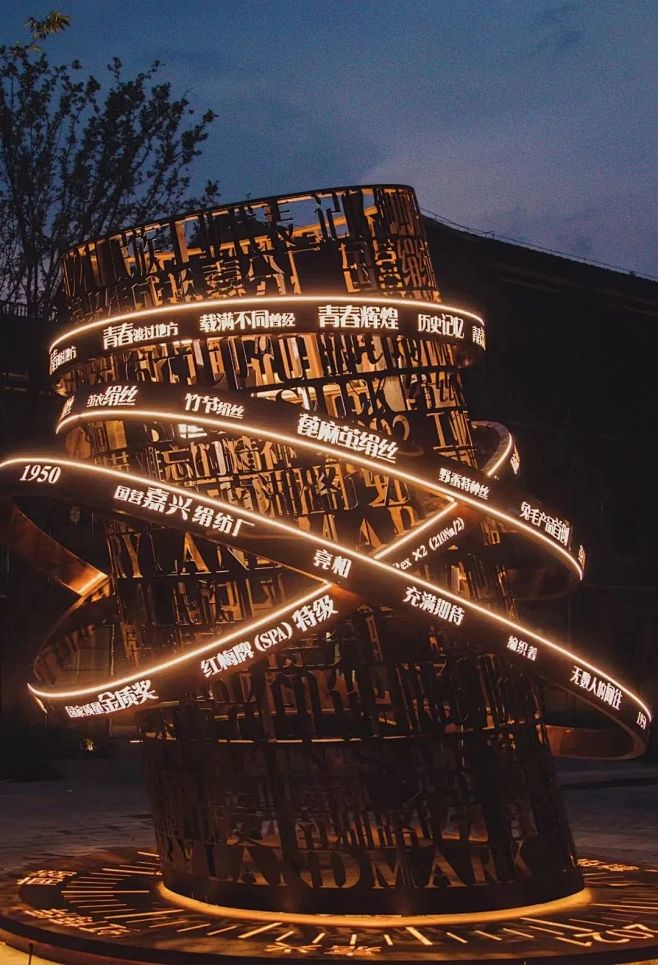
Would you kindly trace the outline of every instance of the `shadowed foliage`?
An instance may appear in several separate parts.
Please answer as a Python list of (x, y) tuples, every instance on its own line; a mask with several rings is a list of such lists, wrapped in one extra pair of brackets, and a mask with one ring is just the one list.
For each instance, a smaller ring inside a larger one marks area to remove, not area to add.
[(189, 198), (190, 168), (216, 115), (210, 109), (197, 118), (186, 96), (174, 97), (169, 83), (160, 80), (161, 63), (157, 61), (131, 78), (125, 78), (120, 60), (112, 58), (105, 83), (84, 74), (80, 61), (54, 66), (38, 42), (68, 27), (69, 17), (54, 10), (44, 20), (28, 19), (32, 42), (0, 47), (0, 297), (26, 304), (28, 317), (48, 321), (56, 310), (60, 277), (59, 256), (63, 250), (88, 237), (96, 237), (127, 223), (139, 223), (184, 206), (211, 203), (217, 195), (217, 185), (208, 181), (201, 199)]

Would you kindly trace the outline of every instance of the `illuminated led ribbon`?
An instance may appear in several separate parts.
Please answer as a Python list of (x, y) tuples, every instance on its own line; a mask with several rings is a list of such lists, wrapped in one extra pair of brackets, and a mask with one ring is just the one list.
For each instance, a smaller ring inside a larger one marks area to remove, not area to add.
[[(482, 320), (468, 312), (448, 306), (407, 300), (352, 296), (298, 296), (291, 300), (287, 298), (241, 298), (169, 306), (126, 314), (80, 326), (58, 337), (51, 347), (51, 370), (58, 380), (65, 372), (97, 355), (114, 355), (149, 347), (159, 342), (176, 344), (231, 335), (264, 334), (274, 336), (314, 333), (423, 337), (456, 345), (461, 362), (469, 362), (484, 346), (484, 330)], [(618, 694), (634, 700), (640, 700), (583, 660), (567, 682), (556, 681), (620, 723), (632, 737), (635, 751), (642, 746), (642, 737), (648, 728), (649, 715), (646, 706), (638, 713), (635, 727), (623, 721), (627, 711), (613, 713), (591, 696), (592, 692), (620, 687)], [(313, 598), (311, 593), (263, 619), (224, 635), (218, 643), (222, 646), (266, 624), (274, 616), (294, 613), (294, 608)], [(384, 556), (454, 511), (456, 503), (451, 505), (377, 553), (375, 557)], [(533, 653), (535, 662), (540, 651), (512, 634), (507, 642), (514, 655)], [(160, 670), (177, 666), (212, 648), (212, 644), (157, 665)], [(535, 634), (516, 628), (527, 636), (565, 656), (569, 652)], [(511, 622), (459, 598), (454, 597), (468, 608), (475, 606), (495, 622), (501, 620), (513, 627)], [(336, 603), (345, 593), (331, 584), (322, 584)], [(535, 504), (528, 507), (535, 523), (542, 510)], [(94, 693), (97, 687), (69, 692), (70, 696)], [(350, 597), (351, 603), (342, 602), (342, 609), (353, 609), (359, 599)], [(577, 572), (580, 568), (570, 553), (563, 552)], [(459, 462), (461, 478), (474, 480)], [(287, 386), (272, 385), (266, 391), (279, 391)], [(445, 590), (433, 586), (434, 593), (450, 596)], [(175, 487), (160, 484), (160, 488), (174, 491)], [(590, 733), (595, 742), (601, 731)], [(294, 305), (294, 312), (286, 314), (285, 309)], [(602, 677), (593, 680), (591, 670)], [(113, 682), (115, 686), (134, 678)], [(528, 528), (535, 540), (539, 534)], [(468, 501), (462, 492), (457, 498)]]
[[(289, 336), (308, 333), (315, 334), (401, 336), (439, 341), (458, 347), (462, 363), (468, 363), (485, 349), (485, 330), (482, 318), (466, 310), (441, 304), (393, 297), (333, 296), (258, 296), (175, 304), (118, 315), (71, 328), (61, 333), (49, 348), (49, 368), (51, 376), (57, 380), (73, 368), (94, 358), (151, 347), (157, 344), (250, 335)], [(234, 323), (217, 321), (230, 315), (236, 318)], [(372, 321), (366, 316), (374, 312)]]
[[(85, 491), (85, 502), (107, 514), (128, 514), (149, 523), (158, 522), (257, 554), (267, 545), (267, 556), (293, 570), (320, 580), (325, 576), (323, 566), (328, 556), (332, 582), (339, 592), (351, 593), (388, 607), (403, 607), (425, 619), (438, 631), (444, 630), (474, 646), (492, 648), (552, 683), (577, 695), (621, 726), (632, 739), (632, 752), (639, 752), (646, 744), (651, 716), (642, 699), (612, 677), (568, 649), (495, 612), (439, 586), (352, 549), (314, 535), (280, 519), (272, 519), (199, 493), (146, 477), (49, 455), (33, 455), (0, 462), (0, 490), (12, 493), (35, 492), (69, 501), (79, 501), (80, 493)], [(224, 667), (227, 674), (246, 667), (273, 646), (290, 642), (286, 633), (263, 649), (252, 647), (246, 636), (249, 627), (220, 639), (221, 654), (231, 652), (234, 661)], [(322, 588), (306, 595), (312, 613), (326, 614), (305, 629), (318, 628), (340, 614), (332, 601), (335, 590)], [(51, 702), (99, 693), (97, 687), (62, 693), (31, 687), (32, 693)], [(132, 500), (132, 493), (146, 492), (157, 489), (162, 510), (149, 509)], [(153, 679), (155, 668), (143, 669), (111, 684), (115, 686), (145, 684), (144, 678)], [(159, 665), (163, 671), (198, 659), (198, 650)], [(273, 617), (284, 623), (284, 612), (295, 618), (290, 606), (262, 621), (272, 628)], [(199, 664), (197, 673), (212, 677), (222, 674), (207, 673), (208, 664)], [(338, 558), (350, 564), (337, 572), (331, 565)], [(194, 522), (203, 514), (210, 523)], [(220, 513), (223, 526), (213, 528)], [(593, 690), (582, 684), (593, 680)], [(237, 636), (241, 642), (227, 648)], [(302, 610), (298, 599), (295, 609)]]
[[(237, 639), (253, 634), (254, 648), (262, 652), (269, 647), (277, 634), (272, 625), (273, 614), (268, 613), (266, 617), (244, 624), (211, 643), (189, 651), (182, 657), (174, 657), (147, 669), (145, 673), (155, 673), (166, 676), (168, 669), (177, 668), (177, 682), (182, 668), (193, 657), (208, 653)], [(472, 425), (492, 429), (498, 437), (498, 442), (495, 450), (488, 460), (484, 472), (486, 479), (492, 478), (509, 465), (515, 451), (510, 433), (498, 423), (480, 422)], [(416, 536), (431, 529), (440, 524), (442, 528), (439, 539), (440, 545), (434, 551), (447, 550), (452, 543), (447, 541), (449, 528), (446, 524), (459, 508), (459, 504), (451, 499), (449, 504), (436, 513), (432, 514), (414, 529), (412, 535)], [(345, 593), (328, 582), (322, 585), (322, 592), (330, 591), (337, 611), (326, 627), (330, 626), (338, 616), (352, 612), (362, 601), (356, 596)], [(292, 600), (276, 611), (282, 620), (294, 613), (296, 609), (319, 595), (316, 589)], [(68, 620), (87, 602), (84, 594), (57, 622), (50, 632), (49, 637), (67, 632)], [(405, 543), (409, 534), (403, 533), (388, 545), (380, 548), (373, 556), (380, 558), (391, 555), (401, 544)], [(58, 696), (64, 700), (70, 697), (93, 693), (97, 687), (73, 691), (55, 692), (51, 690), (47, 692), (55, 700)], [(457, 531), (451, 533), (454, 544), (458, 543), (460, 534), (470, 529), (475, 520), (465, 523), (460, 516), (457, 522)], [(45, 533), (41, 533), (47, 548), (54, 548), (56, 557), (69, 553)], [(101, 686), (101, 691), (106, 687), (125, 685), (135, 678), (127, 677), (117, 680), (113, 678)], [(86, 606), (82, 614), (93, 624), (96, 611)], [(292, 643), (298, 636), (303, 636), (288, 624), (283, 624), (292, 630), (285, 642)], [(70, 398), (65, 407), (67, 413), (74, 409), (74, 399)], [(56, 432), (62, 429), (66, 415), (59, 420)], [(79, 591), (77, 586), (60, 580), (75, 592)], [(5, 540), (11, 549), (22, 549), (14, 546), (11, 540)], [(23, 516), (37, 532), (42, 532), (32, 523)], [(107, 619), (108, 613), (102, 612), (103, 619)], [(259, 633), (265, 625), (267, 629), (263, 633)], [(85, 393), (85, 399), (94, 393)], [(100, 574), (105, 580), (109, 581), (105, 574)], [(267, 641), (267, 646), (263, 648), (263, 640)], [(430, 545), (434, 538), (429, 536)], [(46, 691), (41, 694), (46, 698)], [(31, 688), (36, 695), (37, 690)], [(101, 572), (91, 568), (96, 573)], [(97, 595), (94, 591), (94, 601)], [(57, 709), (56, 703), (52, 709)]]
[[(312, 413), (289, 404), (252, 398), (245, 393), (222, 392), (186, 386), (142, 383), (138, 385), (100, 385), (80, 392), (68, 399), (57, 427), (60, 432), (84, 421), (111, 419), (187, 423), (234, 434), (245, 434), (311, 450), (382, 473), (442, 497), (456, 499), (478, 517), (491, 516), (532, 540), (560, 566), (559, 572), (573, 579), (582, 579), (584, 551), (579, 543), (576, 553), (570, 548), (574, 542), (572, 524), (548, 512), (535, 500), (494, 481), (490, 475), (463, 463), (433, 453), (431, 474), (417, 454), (398, 450), (397, 440), (343, 420)], [(421, 526), (415, 527), (397, 539), (389, 561), (405, 570), (422, 561), (436, 545), (424, 541), (418, 543), (419, 532), (425, 533), (431, 521), (425, 520)], [(384, 453), (371, 455), (327, 438), (340, 434), (355, 445), (367, 445)], [(553, 521), (556, 536), (524, 519)], [(508, 456), (512, 455), (513, 443), (508, 433)], [(117, 404), (107, 404), (108, 394)], [(324, 438), (312, 434), (316, 429)]]

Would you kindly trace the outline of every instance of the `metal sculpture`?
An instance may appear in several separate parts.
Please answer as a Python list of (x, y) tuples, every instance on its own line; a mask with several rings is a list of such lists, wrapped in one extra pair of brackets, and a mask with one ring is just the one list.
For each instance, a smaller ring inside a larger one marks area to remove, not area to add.
[[(46, 709), (78, 722), (135, 714), (142, 737), (162, 870), (170, 891), (217, 904), (327, 913), (456, 913), (551, 901), (583, 887), (548, 750), (594, 756), (634, 756), (646, 746), (651, 713), (640, 697), (576, 651), (520, 623), (513, 600), (560, 593), (582, 577), (585, 556), (571, 522), (518, 490), (519, 454), (508, 431), (498, 424), (469, 422), (459, 372), (485, 351), (485, 323), (474, 312), (440, 303), (413, 190), (398, 185), (339, 189), (244, 203), (119, 233), (77, 248), (63, 258), (72, 323), (50, 346), (50, 375), (66, 399), (57, 429), (67, 450), (14, 457), (0, 464), (0, 490), (80, 503), (105, 515), (111, 577), (58, 549), (60, 580), (78, 595), (36, 662), (39, 681), (29, 688)], [(615, 725), (592, 731), (544, 726), (537, 677), (571, 692)], [(80, 636), (107, 656), (108, 671), (84, 673), (75, 657)], [(4, 538), (18, 545), (30, 522), (10, 509)], [(30, 534), (41, 561), (48, 556), (49, 537)]]

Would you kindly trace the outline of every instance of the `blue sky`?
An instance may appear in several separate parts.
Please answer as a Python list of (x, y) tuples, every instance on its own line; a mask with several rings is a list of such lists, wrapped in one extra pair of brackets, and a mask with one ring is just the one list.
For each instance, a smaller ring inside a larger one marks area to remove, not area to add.
[(658, 5), (654, 0), (272, 0), (53, 0), (16, 0), (3, 11), (0, 41), (13, 42), (21, 37), (27, 15), (42, 16), (53, 6), (71, 15), (73, 24), (65, 34), (47, 41), (53, 59), (79, 58), (98, 75), (111, 56), (118, 55), (131, 73), (158, 58), (177, 91), (186, 90), (198, 109), (212, 107), (219, 116), (196, 170), (199, 185), (207, 177), (218, 178), (224, 201), (371, 180), (412, 183), (423, 207), (459, 223), (658, 276), (656, 164), (658, 141), (656, 118)]

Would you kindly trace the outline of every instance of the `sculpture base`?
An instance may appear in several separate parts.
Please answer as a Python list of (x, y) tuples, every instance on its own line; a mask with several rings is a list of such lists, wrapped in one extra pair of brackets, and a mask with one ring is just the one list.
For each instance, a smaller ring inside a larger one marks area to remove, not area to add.
[(572, 962), (577, 956), (592, 962), (639, 962), (658, 957), (658, 868), (584, 858), (580, 862), (587, 888), (571, 898), (518, 909), (467, 915), (387, 916), (314, 916), (221, 908), (177, 897), (162, 886), (156, 853), (123, 848), (53, 862), (45, 860), (28, 870), (4, 875), (0, 888), (0, 938), (12, 946), (70, 965), (98, 965), (105, 963), (176, 965), (216, 965), (222, 958), (254, 961), (269, 958), (326, 959), (342, 958), (383, 959), (391, 963), (415, 961), (478, 962), (496, 959), (511, 962)]

